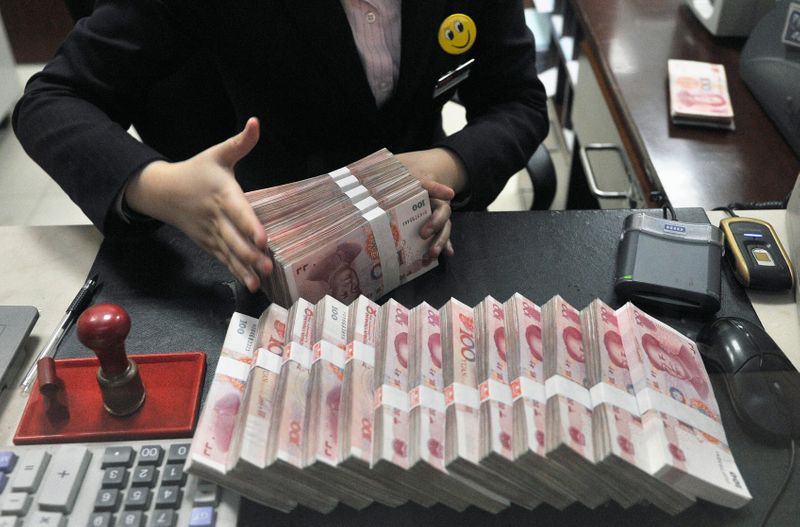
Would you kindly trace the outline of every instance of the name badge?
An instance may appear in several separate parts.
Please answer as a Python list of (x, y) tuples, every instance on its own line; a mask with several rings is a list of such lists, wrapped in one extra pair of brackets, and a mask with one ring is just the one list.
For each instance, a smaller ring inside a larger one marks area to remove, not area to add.
[(472, 66), (476, 59), (470, 59), (453, 70), (440, 77), (434, 87), (433, 97), (435, 98), (459, 84), (469, 77)]

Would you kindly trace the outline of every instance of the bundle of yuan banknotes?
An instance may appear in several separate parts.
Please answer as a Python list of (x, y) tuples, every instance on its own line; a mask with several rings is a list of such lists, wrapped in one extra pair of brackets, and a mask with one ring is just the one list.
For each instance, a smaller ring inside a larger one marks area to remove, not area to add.
[(274, 270), (263, 287), (272, 301), (287, 307), (302, 297), (315, 303), (327, 294), (349, 304), (361, 294), (374, 299), (436, 266), (438, 261), (427, 256), (431, 241), (420, 238), (419, 230), (431, 215), (429, 195), (417, 179), (387, 150), (383, 149), (352, 164), (330, 173), (297, 182), (250, 192), (246, 196), (267, 233), (267, 253), (273, 258)]
[(440, 503), (460, 511), (470, 506), (496, 513), (514, 504), (531, 510), (544, 502), (560, 510), (577, 501), (592, 509), (611, 499), (624, 508), (643, 501), (674, 515), (701, 499), (731, 508), (743, 507), (751, 498), (729, 448), (712, 388), (695, 343), (629, 303), (615, 311), (598, 299), (579, 312), (558, 295), (540, 307), (518, 293), (503, 303), (488, 296), (474, 309), (453, 298), (438, 310), (424, 302), (410, 310), (392, 299), (381, 306), (361, 295), (349, 306), (327, 295), (316, 304), (300, 299), (287, 310), (273, 303), (258, 320), (234, 312), (192, 443), (186, 470), (237, 491), (251, 499), (284, 512), (301, 505), (324, 513), (341, 503), (360, 510), (374, 502), (394, 507), (410, 501), (425, 506)]

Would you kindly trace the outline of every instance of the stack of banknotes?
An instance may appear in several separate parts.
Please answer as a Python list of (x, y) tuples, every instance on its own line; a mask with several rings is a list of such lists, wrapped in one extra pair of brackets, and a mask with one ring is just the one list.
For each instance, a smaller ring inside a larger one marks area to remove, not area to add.
[(736, 509), (752, 500), (730, 450), (711, 385), (694, 342), (629, 303), (616, 311), (597, 299), (580, 312), (558, 295), (540, 307), (517, 293), (504, 303), (489, 297), (473, 308), (453, 298), (439, 310), (425, 303), (410, 309), (391, 299), (381, 306), (362, 295), (348, 305), (328, 295), (315, 303), (300, 299), (287, 310), (274, 303), (257, 319), (234, 312), (195, 434), (185, 470), (230, 488), (257, 502), (287, 512), (299, 505), (326, 513), (341, 503), (358, 510), (375, 503), (395, 507), (410, 501), (426, 507), (440, 503), (459, 511), (471, 506), (496, 514), (512, 504), (531, 510), (544, 503), (561, 510), (578, 501), (591, 509), (612, 500), (624, 508), (644, 502), (676, 515), (700, 499)]
[(352, 164), (330, 173), (297, 182), (250, 192), (246, 196), (267, 233), (267, 253), (273, 258), (274, 270), (265, 283), (265, 291), (273, 302), (287, 307), (302, 297), (314, 303), (327, 295), (349, 304), (361, 294), (374, 299), (436, 266), (438, 261), (427, 257), (431, 242), (420, 238), (419, 230), (431, 215), (431, 206), (428, 194), (417, 179), (387, 150), (383, 149)]

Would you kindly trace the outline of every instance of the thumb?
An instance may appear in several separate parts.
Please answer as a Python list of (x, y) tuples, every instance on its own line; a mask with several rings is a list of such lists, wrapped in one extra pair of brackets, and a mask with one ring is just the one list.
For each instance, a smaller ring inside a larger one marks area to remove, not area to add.
[(214, 146), (210, 149), (217, 160), (222, 164), (232, 167), (252, 150), (258, 142), (260, 131), (259, 120), (252, 116), (247, 122), (243, 130), (236, 135)]
[(445, 201), (449, 201), (453, 199), (455, 195), (453, 189), (446, 185), (432, 180), (426, 180), (421, 182), (424, 189), (428, 191), (430, 197), (434, 199), (440, 199)]

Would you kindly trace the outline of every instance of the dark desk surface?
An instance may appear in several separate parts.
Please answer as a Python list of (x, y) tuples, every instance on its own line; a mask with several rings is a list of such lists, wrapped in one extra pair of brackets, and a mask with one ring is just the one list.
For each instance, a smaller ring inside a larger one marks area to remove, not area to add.
[[(746, 39), (714, 38), (694, 16), (682, 0), (570, 0), (584, 32), (585, 40), (595, 56), (609, 95), (634, 145), (641, 162), (657, 179), (675, 207), (699, 206), (708, 209), (735, 201), (763, 201), (785, 199), (800, 171), (800, 162), (739, 77), (739, 56)], [(667, 61), (671, 58), (721, 63), (725, 66), (737, 129), (732, 132), (676, 126), (670, 123), (667, 72)]]
[[(621, 305), (614, 293), (612, 279), (617, 246), (624, 219), (631, 210), (583, 211), (454, 214), (452, 240), (457, 255), (435, 269), (389, 294), (408, 307), (426, 301), (437, 308), (452, 296), (474, 306), (489, 293), (502, 301), (518, 291), (540, 305), (558, 293), (580, 310), (598, 297), (615, 307)], [(264, 295), (251, 295), (235, 284), (224, 267), (195, 247), (181, 233), (166, 227), (150, 236), (137, 239), (104, 240), (90, 274), (99, 273), (102, 285), (93, 302), (117, 302), (128, 310), (133, 324), (126, 344), (129, 354), (200, 350), (207, 352), (209, 364), (205, 388), (209, 386), (231, 313), (235, 310), (257, 316), (268, 305)], [(515, 507), (494, 516), (472, 509), (460, 514), (439, 505), (428, 510), (411, 504), (393, 510), (376, 504), (359, 513), (342, 505), (329, 515), (321, 515), (302, 508), (287, 515), (244, 501), (240, 525), (365, 525), (406, 525), (410, 526), (457, 525), (696, 525), (709, 526), (753, 525), (760, 519), (780, 485), (789, 459), (786, 450), (762, 446), (743, 433), (717, 378), (712, 378), (729, 442), (754, 501), (740, 511), (699, 503), (677, 517), (670, 517), (651, 507), (640, 505), (624, 511), (612, 503), (591, 511), (578, 503), (561, 512), (544, 505), (531, 512)], [(743, 289), (735, 282), (727, 265), (723, 267), (722, 306), (718, 316), (737, 316), (758, 321)], [(772, 525), (785, 525), (800, 517), (800, 478), (795, 477), (775, 513)], [(706, 321), (692, 317), (653, 314), (693, 338)], [(60, 349), (60, 357), (89, 355), (78, 342), (72, 329)], [(707, 222), (702, 209), (678, 209), (678, 216), (684, 221)]]

